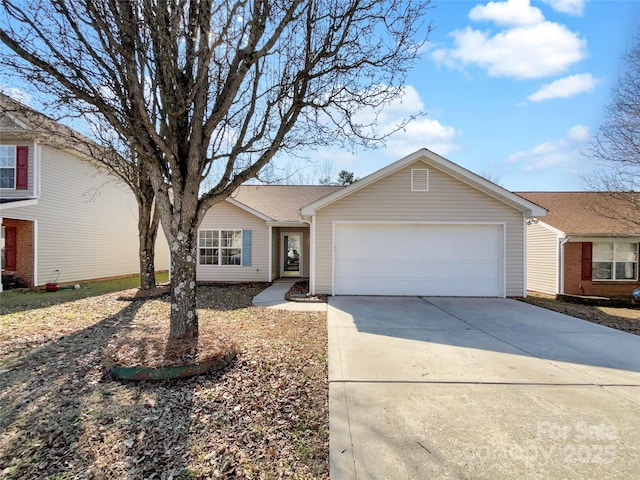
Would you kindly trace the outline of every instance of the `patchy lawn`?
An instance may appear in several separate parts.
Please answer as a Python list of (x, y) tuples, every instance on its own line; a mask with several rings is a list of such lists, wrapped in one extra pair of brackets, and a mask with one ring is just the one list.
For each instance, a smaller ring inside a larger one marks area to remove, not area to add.
[[(20, 289), (8, 290), (0, 293), (0, 315), (55, 305), (93, 296), (139, 287), (140, 283), (139, 275), (104, 281), (82, 283), (79, 289), (72, 288), (72, 285), (66, 285), (56, 292), (46, 292), (42, 286), (34, 289)], [(168, 272), (156, 272), (156, 283), (168, 282)]]
[(530, 294), (525, 298), (520, 298), (519, 300), (538, 306), (596, 323), (609, 327), (637, 335), (640, 335), (640, 309), (634, 308), (599, 307), (572, 303), (560, 301), (548, 296), (540, 295)]
[(168, 303), (162, 299), (130, 302), (118, 300), (119, 292), (4, 315), (0, 320), (0, 457), (0, 478), (191, 479), (222, 478), (328, 478), (328, 388), (326, 358), (326, 314), (278, 311), (250, 306), (251, 299), (263, 286), (199, 287), (200, 324), (203, 331), (217, 331), (236, 342), (239, 353), (231, 367), (215, 374), (174, 381), (132, 383), (113, 381), (103, 368), (103, 353), (109, 342), (127, 337), (126, 332), (143, 327), (157, 328), (156, 318), (168, 318)]

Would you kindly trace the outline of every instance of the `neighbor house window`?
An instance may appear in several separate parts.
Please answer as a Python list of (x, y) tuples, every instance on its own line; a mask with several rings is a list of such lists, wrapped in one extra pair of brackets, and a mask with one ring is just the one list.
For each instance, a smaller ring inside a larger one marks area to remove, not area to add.
[(242, 230), (200, 230), (198, 238), (198, 252), (200, 265), (242, 265)]
[(3, 145), (4, 146), (0, 146), (0, 188), (8, 188), (12, 189), (15, 188), (16, 172), (16, 147)]
[(0, 145), (0, 188), (5, 189), (11, 189), (24, 190), (28, 188), (28, 146)]
[(595, 280), (636, 280), (638, 271), (638, 243), (614, 242), (609, 243), (593, 243), (592, 270), (592, 278)]

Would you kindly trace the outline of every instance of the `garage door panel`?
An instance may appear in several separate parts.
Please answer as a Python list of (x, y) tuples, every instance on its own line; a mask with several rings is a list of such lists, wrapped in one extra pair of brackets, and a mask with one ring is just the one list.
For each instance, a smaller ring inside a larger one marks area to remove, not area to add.
[(500, 263), (501, 242), (500, 227), (495, 225), (340, 225), (336, 226), (334, 291), (338, 294), (423, 295), (500, 296)]

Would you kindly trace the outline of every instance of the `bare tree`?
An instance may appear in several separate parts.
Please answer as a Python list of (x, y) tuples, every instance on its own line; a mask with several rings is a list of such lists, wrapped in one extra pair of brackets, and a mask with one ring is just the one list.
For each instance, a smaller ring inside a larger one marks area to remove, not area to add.
[(322, 185), (330, 185), (331, 183), (334, 172), (334, 168), (332, 160), (324, 160), (318, 167), (314, 172), (314, 177), (317, 176), (317, 182)]
[[(430, 0), (117, 0), (0, 0), (4, 10), (0, 22), (0, 41), (14, 53), (2, 56), (3, 71), (15, 71), (23, 78), (78, 110), (100, 115), (132, 146), (151, 180), (163, 228), (171, 250), (171, 310), (170, 333), (173, 338), (191, 338), (199, 334), (195, 301), (197, 229), (207, 210), (230, 195), (238, 186), (257, 175), (278, 153), (331, 143), (371, 145), (380, 139), (374, 118), (358, 115), (362, 110), (377, 111), (400, 94), (408, 68), (412, 66), (431, 27), (424, 20)], [(218, 171), (212, 187), (202, 190), (203, 179)]]
[(634, 44), (623, 56), (624, 66), (612, 91), (605, 112), (605, 120), (587, 155), (597, 160), (602, 165), (602, 169), (584, 179), (591, 190), (601, 192), (602, 200), (595, 203), (592, 208), (600, 215), (617, 220), (630, 228), (633, 233), (640, 234), (640, 34), (634, 38)]

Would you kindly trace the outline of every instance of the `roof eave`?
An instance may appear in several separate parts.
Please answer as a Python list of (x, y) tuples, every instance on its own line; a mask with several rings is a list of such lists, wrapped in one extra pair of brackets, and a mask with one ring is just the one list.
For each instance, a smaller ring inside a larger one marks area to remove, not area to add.
[(225, 200), (235, 206), (267, 222), (272, 222), (276, 220), (244, 204), (236, 199), (228, 196)]
[(566, 236), (572, 239), (581, 238), (594, 238), (598, 237), (609, 238), (626, 238), (635, 239), (640, 238), (640, 235), (629, 233), (605, 233), (599, 232), (601, 233), (567, 233)]
[(26, 198), (6, 203), (0, 203), (0, 211), (5, 211), (10, 209), (24, 207), (38, 205), (38, 198)]
[(285, 221), (275, 220), (273, 221), (268, 221), (267, 224), (274, 227), (290, 227), (294, 228), (303, 227), (308, 227), (308, 224), (304, 221), (303, 220), (297, 221)]

